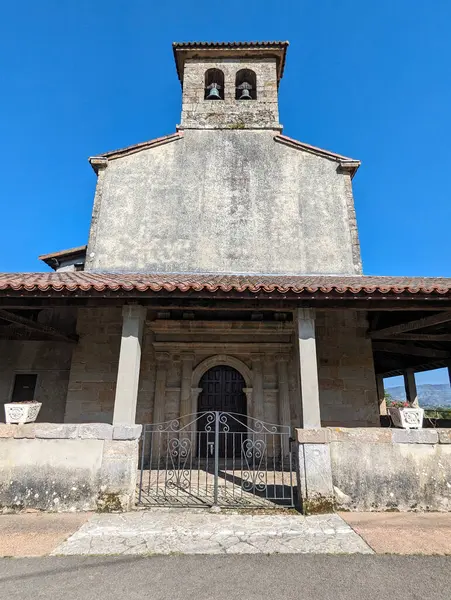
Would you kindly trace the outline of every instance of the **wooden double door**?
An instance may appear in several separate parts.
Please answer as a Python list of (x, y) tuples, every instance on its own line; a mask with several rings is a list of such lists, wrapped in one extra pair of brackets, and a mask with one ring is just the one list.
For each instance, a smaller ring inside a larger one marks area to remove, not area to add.
[(205, 429), (208, 424), (207, 415), (212, 412), (233, 413), (230, 417), (225, 415), (224, 421), (219, 424), (219, 457), (226, 457), (239, 456), (241, 451), (241, 436), (247, 431), (246, 408), (246, 396), (243, 390), (245, 382), (241, 374), (235, 369), (226, 365), (218, 365), (208, 370), (202, 377), (199, 385), (202, 389), (199, 399), (198, 412), (207, 414), (205, 418), (200, 418), (198, 430), (200, 456), (206, 456), (214, 452), (214, 443), (212, 435)]

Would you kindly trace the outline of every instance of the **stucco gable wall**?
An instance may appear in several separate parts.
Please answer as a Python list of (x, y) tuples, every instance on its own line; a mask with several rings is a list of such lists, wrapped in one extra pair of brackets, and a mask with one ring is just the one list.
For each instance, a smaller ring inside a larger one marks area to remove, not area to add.
[(110, 161), (101, 179), (100, 202), (92, 224), (86, 269), (98, 271), (260, 273), (332, 273), (351, 274), (359, 271), (360, 265), (353, 254), (349, 207), (352, 200), (349, 173), (338, 173), (336, 162), (275, 141), (273, 131), (186, 130), (182, 139)]

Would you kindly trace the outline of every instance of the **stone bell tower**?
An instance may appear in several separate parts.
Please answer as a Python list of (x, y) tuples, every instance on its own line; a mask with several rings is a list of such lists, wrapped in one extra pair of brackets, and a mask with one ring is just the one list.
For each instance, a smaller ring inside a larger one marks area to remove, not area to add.
[(283, 72), (288, 42), (237, 42), (225, 44), (174, 43), (173, 48), (178, 75), (181, 82), (183, 92), (182, 103), (182, 117), (179, 129), (264, 129), (281, 130), (278, 111), (278, 88)]

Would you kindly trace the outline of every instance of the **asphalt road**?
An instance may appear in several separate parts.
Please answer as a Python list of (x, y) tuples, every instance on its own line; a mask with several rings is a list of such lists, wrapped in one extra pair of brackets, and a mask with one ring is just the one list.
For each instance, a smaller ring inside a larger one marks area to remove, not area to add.
[(256, 599), (289, 600), (451, 600), (451, 557), (442, 557), (355, 555), (349, 556), (299, 555), (236, 555), (230, 556), (86, 557), (10, 559), (0, 559), (0, 598), (11, 600), (45, 599), (60, 600), (142, 600), (146, 599), (159, 600), (252, 600)]

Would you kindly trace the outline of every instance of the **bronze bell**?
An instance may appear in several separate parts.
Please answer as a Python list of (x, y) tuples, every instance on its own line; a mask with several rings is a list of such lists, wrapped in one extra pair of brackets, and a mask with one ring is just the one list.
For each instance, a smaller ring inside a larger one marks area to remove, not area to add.
[(252, 98), (250, 94), (249, 89), (245, 88), (243, 89), (242, 90), (241, 95), (239, 98), (239, 100), (251, 100)]
[(212, 84), (209, 92), (206, 99), (211, 100), (220, 100), (221, 98), (217, 84)]

